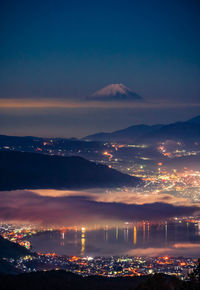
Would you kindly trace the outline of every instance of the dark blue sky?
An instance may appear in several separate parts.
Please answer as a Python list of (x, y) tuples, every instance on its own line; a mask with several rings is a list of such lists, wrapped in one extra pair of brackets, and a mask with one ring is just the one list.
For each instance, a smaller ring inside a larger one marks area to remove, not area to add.
[[(1, 41), (0, 54), (0, 99), (17, 98), (37, 99), (42, 98), (72, 98), (76, 99), (87, 96), (106, 85), (113, 83), (123, 83), (148, 100), (158, 103), (162, 100), (190, 103), (199, 103), (200, 97), (200, 2), (193, 0), (178, 0), (168, 1), (154, 0), (86, 1), (50, 0), (46, 1), (32, 0), (2, 0), (0, 5), (0, 20), (1, 24), (0, 37)], [(143, 123), (143, 119), (139, 120), (129, 118), (124, 124), (131, 122)], [(178, 116), (187, 117), (197, 112), (193, 110), (189, 113)], [(7, 124), (5, 109), (4, 116), (5, 132)], [(150, 117), (149, 122), (162, 121), (161, 119), (155, 120)], [(176, 114), (173, 109), (171, 119), (175, 119)], [(144, 122), (148, 122), (145, 112)], [(6, 115), (13, 116), (9, 110)], [(116, 120), (113, 119), (112, 128)], [(163, 121), (169, 121), (166, 117)]]

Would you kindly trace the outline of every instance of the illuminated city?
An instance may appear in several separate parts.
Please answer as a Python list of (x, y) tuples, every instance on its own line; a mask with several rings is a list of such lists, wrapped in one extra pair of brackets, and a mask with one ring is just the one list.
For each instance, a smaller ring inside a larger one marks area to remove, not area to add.
[(2, 0), (0, 12), (1, 33), (0, 64), (0, 290), (143, 290), (200, 290), (200, 56), (200, 2), (195, 0), (175, 1), (142, 0), (72, 1), (54, 0), (42, 1)]

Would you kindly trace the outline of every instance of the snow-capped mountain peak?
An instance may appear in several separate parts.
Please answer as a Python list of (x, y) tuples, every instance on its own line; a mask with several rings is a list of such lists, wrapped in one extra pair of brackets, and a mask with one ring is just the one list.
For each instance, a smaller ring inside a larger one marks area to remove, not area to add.
[(140, 101), (144, 99), (123, 84), (121, 83), (119, 84), (111, 84), (99, 90), (92, 94), (93, 95), (89, 98), (92, 100), (101, 101)]
[(111, 96), (111, 95), (113, 96), (119, 93), (124, 94), (125, 94), (130, 91), (132, 91), (129, 88), (122, 84), (111, 84), (99, 90), (92, 95), (95, 96), (102, 96), (100, 95), (107, 96), (105, 95)]

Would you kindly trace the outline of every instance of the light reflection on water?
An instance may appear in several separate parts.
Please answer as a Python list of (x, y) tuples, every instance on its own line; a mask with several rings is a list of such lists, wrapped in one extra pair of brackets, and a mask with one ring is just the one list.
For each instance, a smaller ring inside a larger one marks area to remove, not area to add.
[(45, 253), (50, 252), (54, 252), (60, 255), (95, 256), (120, 255), (134, 255), (143, 256), (147, 255), (151, 256), (164, 255), (178, 256), (199, 257), (200, 249), (200, 228), (196, 225), (192, 223), (168, 223), (153, 225), (149, 225), (148, 223), (139, 225), (129, 225), (122, 227), (114, 227), (110, 228), (106, 226), (102, 228), (94, 230), (89, 230), (86, 228), (82, 228), (79, 230), (69, 230), (67, 229), (58, 231), (44, 232), (31, 237), (31, 243), (34, 251)]

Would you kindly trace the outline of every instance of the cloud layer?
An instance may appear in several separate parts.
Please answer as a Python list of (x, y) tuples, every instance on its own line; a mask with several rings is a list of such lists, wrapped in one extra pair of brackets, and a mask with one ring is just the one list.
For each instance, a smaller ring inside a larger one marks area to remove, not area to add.
[(162, 202), (142, 203), (143, 204), (118, 202), (112, 201), (99, 201), (90, 195), (81, 195), (53, 196), (43, 196), (31, 191), (12, 191), (8, 192), (0, 192), (0, 220), (9, 221), (18, 221), (39, 223), (44, 224), (67, 225), (90, 224), (106, 222), (116, 222), (150, 220), (154, 221), (163, 220), (176, 216), (185, 216), (192, 215), (199, 211), (199, 207), (191, 205), (190, 206), (178, 205)]

